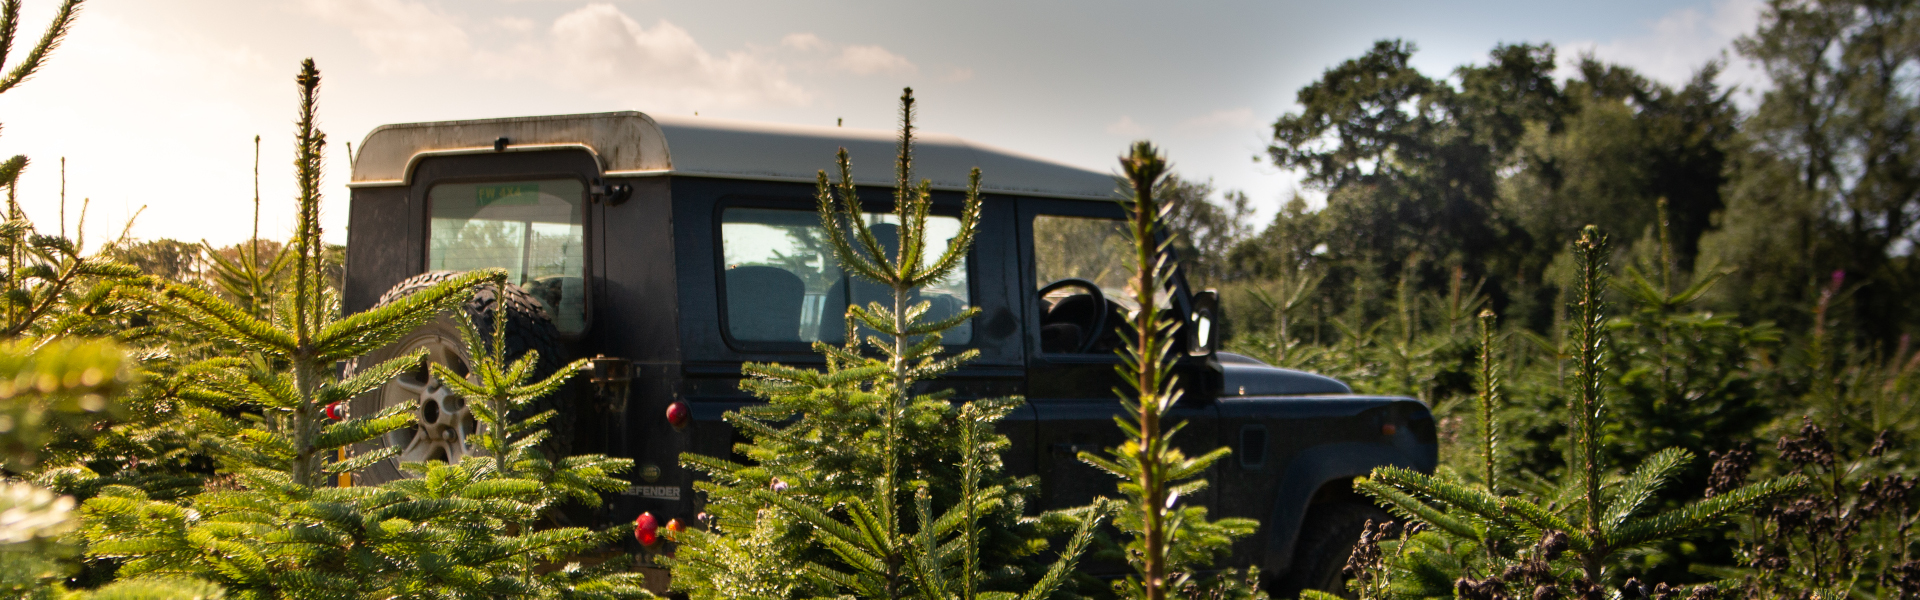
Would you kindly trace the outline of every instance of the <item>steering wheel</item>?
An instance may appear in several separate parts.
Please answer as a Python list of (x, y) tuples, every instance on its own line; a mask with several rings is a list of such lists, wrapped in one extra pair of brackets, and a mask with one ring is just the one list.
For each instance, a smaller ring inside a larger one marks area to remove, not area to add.
[[(1108, 302), (1098, 285), (1091, 281), (1078, 278), (1065, 278), (1050, 283), (1038, 290), (1038, 296), (1044, 298), (1051, 293), (1064, 288), (1075, 287), (1084, 289), (1092, 305), (1089, 309), (1092, 313), (1091, 322), (1086, 323), (1080, 346), (1073, 351), (1077, 353), (1087, 353), (1094, 347), (1105, 331), (1109, 311)], [(1054, 305), (1042, 319), (1043, 325), (1071, 298), (1071, 296)]]

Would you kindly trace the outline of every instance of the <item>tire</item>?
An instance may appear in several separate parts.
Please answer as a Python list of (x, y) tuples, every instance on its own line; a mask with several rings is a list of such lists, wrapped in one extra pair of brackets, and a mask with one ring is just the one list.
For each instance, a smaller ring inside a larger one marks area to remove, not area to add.
[[(373, 464), (354, 475), (356, 485), (374, 485), (414, 475), (400, 469), (398, 463), (431, 460), (457, 462), (462, 456), (480, 452), (478, 444), (469, 438), (480, 430), (462, 398), (448, 394), (446, 387), (436, 382), (424, 364), (369, 393), (353, 398), (350, 407), (351, 415), (371, 415), (404, 400), (419, 401), (415, 423), (430, 423), (426, 428), (417, 425), (392, 432), (356, 448), (357, 452), (375, 451), (387, 447), (402, 447), (403, 455)], [(528, 350), (538, 351), (538, 363), (530, 380), (544, 379), (564, 364), (563, 350), (558, 343), (558, 332), (541, 303), (521, 287), (508, 284), (503, 294), (490, 285), (476, 290), (463, 307), (485, 344), (490, 344), (495, 309), (506, 309), (505, 352), (508, 361), (516, 360)], [(428, 360), (448, 365), (464, 375), (472, 363), (461, 340), (455, 319), (444, 313), (430, 323), (401, 337), (398, 341), (348, 362), (347, 371), (350, 375), (363, 365), (373, 366), (423, 347), (428, 350)], [(531, 403), (523, 410), (507, 414), (510, 422), (551, 409), (558, 413), (544, 425), (551, 434), (538, 448), (549, 458), (565, 457), (571, 448), (574, 413), (568, 387)], [(375, 306), (383, 306), (461, 274), (449, 271), (434, 271), (403, 280), (380, 297)]]
[(1368, 522), (1383, 523), (1392, 520), (1391, 515), (1381, 508), (1365, 502), (1347, 500), (1312, 507), (1304, 521), (1289, 571), (1270, 588), (1275, 598), (1295, 598), (1306, 588), (1350, 598), (1354, 595), (1344, 587), (1349, 578), (1344, 573), (1346, 563)]

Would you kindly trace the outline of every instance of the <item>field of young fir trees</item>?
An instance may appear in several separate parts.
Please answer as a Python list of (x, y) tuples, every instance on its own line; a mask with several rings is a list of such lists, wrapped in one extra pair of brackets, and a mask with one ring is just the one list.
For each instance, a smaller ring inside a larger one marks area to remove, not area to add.
[[(1348, 561), (1346, 597), (1504, 599), (1920, 598), (1920, 496), (1916, 496), (1920, 307), (1913, 247), (1920, 230), (1920, 2), (1774, 1), (1732, 52), (1763, 67), (1768, 84), (1743, 108), (1710, 63), (1680, 88), (1583, 56), (1568, 79), (1550, 45), (1499, 45), (1484, 61), (1439, 77), (1410, 68), (1413, 43), (1385, 40), (1299, 91), (1300, 112), (1276, 120), (1268, 157), (1326, 195), (1321, 209), (1296, 196), (1262, 229), (1248, 223), (1248, 198), (1182, 177), (1152, 144), (1138, 142), (1120, 158), (1137, 306), (1153, 306), (1176, 274), (1222, 291), (1232, 352), (1349, 381), (1358, 392), (1419, 397), (1440, 417), (1442, 468), (1433, 474), (1383, 468), (1356, 485), (1399, 518), (1370, 527)], [(508, 354), (499, 313), (461, 309), (474, 294), (496, 294), (505, 272), (475, 271), (361, 314), (341, 314), (338, 290), (344, 249), (321, 243), (321, 72), (308, 60), (293, 79), (298, 226), (227, 248), (172, 240), (71, 240), (23, 214), (13, 190), (29, 158), (0, 162), (9, 210), (0, 231), (0, 595), (29, 598), (628, 598), (654, 596), (625, 549), (632, 527), (569, 527), (563, 513), (627, 486), (628, 459), (542, 454), (545, 414), (527, 408), (588, 368), (582, 360), (534, 381), (535, 356)], [(1006, 475), (999, 460), (1009, 441), (993, 428), (1021, 398), (954, 403), (930, 381), (973, 357), (942, 352), (938, 337), (974, 313), (928, 322), (915, 290), (961, 266), (980, 218), (979, 169), (945, 252), (927, 255), (928, 184), (913, 177), (912, 91), (903, 95), (894, 207), (902, 235), (890, 254), (863, 223), (847, 156), (820, 157), (819, 212), (842, 267), (893, 292), (894, 303), (851, 308), (846, 345), (817, 344), (825, 370), (749, 364), (743, 387), (767, 403), (727, 415), (744, 440), (733, 457), (686, 456), (709, 511), (699, 523), (660, 530), (673, 544), (673, 593), (699, 599), (836, 597), (989, 600), (1104, 598), (1249, 600), (1266, 595), (1257, 573), (1211, 566), (1256, 525), (1178, 502), (1227, 450), (1186, 457), (1170, 443), (1180, 424), (1162, 418), (1181, 397), (1168, 341), (1179, 325), (1142, 310), (1126, 322), (1125, 445), (1080, 456), (1114, 476), (1110, 497), (1068, 511), (1030, 511), (1036, 480)], [(418, 353), (371, 365), (355, 360), (444, 313), (458, 320), (474, 371), (440, 375), (475, 407), (485, 455), (405, 466), (415, 476), (375, 486), (342, 486), (342, 476), (394, 454), (345, 450), (411, 423), (410, 409), (344, 415), (345, 401), (421, 364)], [(57, 64), (53, 52), (79, 17), (80, 0), (65, 0), (39, 38), (19, 35), (21, 0), (0, 0), (0, 94)], [(1076, 568), (1091, 559), (1128, 563), (1133, 576), (1104, 582)]]

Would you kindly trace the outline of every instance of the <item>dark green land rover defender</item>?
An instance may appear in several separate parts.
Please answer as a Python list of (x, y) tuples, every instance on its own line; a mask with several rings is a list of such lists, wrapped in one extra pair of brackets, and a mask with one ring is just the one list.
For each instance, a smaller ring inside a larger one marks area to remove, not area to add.
[[(738, 438), (720, 415), (755, 401), (738, 389), (742, 362), (821, 363), (809, 344), (843, 337), (845, 307), (878, 298), (885, 290), (847, 277), (824, 246), (814, 203), (814, 175), (844, 146), (854, 158), (856, 182), (875, 188), (865, 198), (890, 198), (893, 132), (617, 113), (388, 125), (369, 133), (354, 160), (344, 298), (347, 311), (364, 310), (458, 271), (504, 267), (518, 288), (476, 296), (469, 311), (508, 310), (512, 348), (538, 348), (549, 363), (594, 357), (594, 374), (546, 404), (562, 413), (554, 426), (557, 450), (627, 456), (636, 462), (629, 489), (611, 499), (601, 521), (630, 520), (643, 512), (688, 523), (703, 507), (677, 457), (686, 451), (726, 457)], [(920, 137), (916, 170), (932, 178), (937, 212), (957, 213), (967, 172), (983, 170), (983, 220), (964, 269), (922, 292), (937, 312), (979, 307), (981, 315), (945, 336), (952, 349), (975, 348), (980, 356), (938, 383), (956, 389), (958, 399), (1020, 395), (1028, 401), (1003, 427), (1014, 443), (1003, 460), (1010, 471), (1040, 475), (1044, 508), (1075, 506), (1114, 492), (1115, 480), (1076, 459), (1079, 452), (1118, 444), (1114, 331), (1134, 307), (1123, 301), (1128, 264), (1114, 177), (940, 135)], [(1201, 499), (1213, 516), (1254, 517), (1263, 527), (1235, 548), (1234, 565), (1257, 565), (1284, 588), (1332, 586), (1364, 521), (1385, 515), (1352, 489), (1351, 480), (1385, 464), (1429, 471), (1437, 464), (1435, 424), (1427, 406), (1413, 399), (1356, 395), (1342, 382), (1219, 351), (1210, 334), (1216, 299), (1177, 280), (1171, 308), (1190, 320), (1180, 376), (1191, 385), (1173, 417), (1187, 421), (1183, 442), (1192, 453), (1230, 445), (1234, 455), (1213, 467)], [(400, 461), (459, 460), (477, 426), (463, 403), (422, 370), (354, 401), (356, 413), (411, 400), (419, 403), (418, 425), (376, 441), (401, 448)], [(466, 361), (450, 320), (442, 320), (375, 354), (390, 356), (417, 348), (457, 369)], [(867, 203), (876, 232), (889, 232), (889, 204)], [(401, 476), (393, 465), (378, 465), (359, 476), (368, 482)], [(936, 215), (930, 228), (958, 228), (957, 218)]]

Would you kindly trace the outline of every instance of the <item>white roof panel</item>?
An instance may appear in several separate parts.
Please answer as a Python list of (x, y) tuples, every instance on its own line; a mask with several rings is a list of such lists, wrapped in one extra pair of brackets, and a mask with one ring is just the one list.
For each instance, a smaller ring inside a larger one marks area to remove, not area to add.
[[(762, 180), (813, 182), (820, 169), (837, 178), (834, 155), (843, 146), (850, 152), (857, 184), (891, 186), (897, 146), (896, 132), (851, 128), (774, 124), (703, 117), (651, 116), (633, 110), (627, 112), (386, 125), (368, 134), (356, 153), (350, 187), (407, 185), (414, 165), (425, 156), (494, 152), (495, 139), (508, 138), (507, 151), (574, 149), (593, 153), (607, 177), (677, 175)], [(983, 191), (1089, 199), (1115, 198), (1116, 182), (1110, 175), (974, 143), (949, 135), (923, 132), (916, 135), (914, 180), (929, 179), (936, 189), (963, 190), (971, 168), (981, 167)]]

